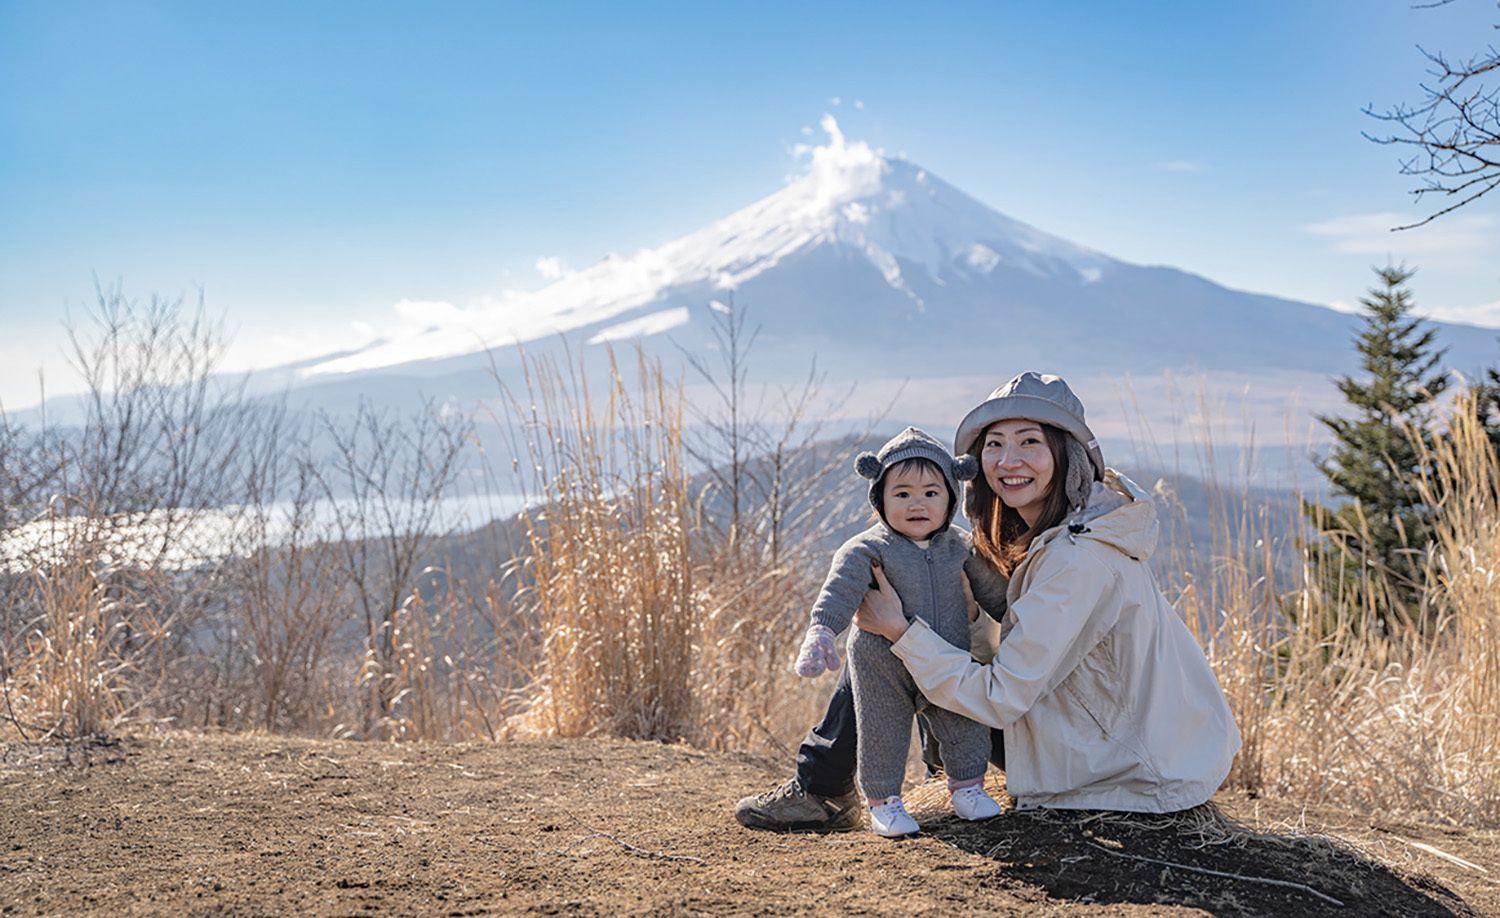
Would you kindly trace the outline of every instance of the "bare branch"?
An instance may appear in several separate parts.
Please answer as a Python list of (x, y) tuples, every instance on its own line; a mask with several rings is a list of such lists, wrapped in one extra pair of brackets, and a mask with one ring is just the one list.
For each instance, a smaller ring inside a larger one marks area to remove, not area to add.
[[(1417, 148), (1418, 155), (1400, 162), (1400, 174), (1418, 177), (1423, 185), (1410, 193), (1419, 201), (1433, 194), (1452, 201), (1421, 220), (1393, 228), (1397, 231), (1421, 226), (1478, 200), (1500, 185), (1500, 89), (1486, 81), (1500, 69), (1500, 52), (1491, 46), (1468, 58), (1453, 63), (1445, 55), (1420, 49), (1430, 62), (1432, 81), (1421, 83), (1422, 100), (1414, 105), (1399, 103), (1381, 112), (1367, 106), (1364, 113), (1391, 126), (1391, 133), (1381, 135), (1363, 134), (1368, 140), (1384, 145), (1402, 145)], [(1430, 8), (1447, 4), (1448, 0), (1436, 0), (1416, 8)]]

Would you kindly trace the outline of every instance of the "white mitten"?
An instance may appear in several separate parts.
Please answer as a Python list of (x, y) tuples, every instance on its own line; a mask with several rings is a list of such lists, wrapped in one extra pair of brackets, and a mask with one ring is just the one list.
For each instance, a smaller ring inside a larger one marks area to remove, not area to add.
[(793, 668), (797, 675), (808, 678), (815, 677), (825, 672), (837, 671), (840, 666), (840, 659), (836, 650), (835, 633), (827, 626), (820, 624), (813, 624), (808, 629)]

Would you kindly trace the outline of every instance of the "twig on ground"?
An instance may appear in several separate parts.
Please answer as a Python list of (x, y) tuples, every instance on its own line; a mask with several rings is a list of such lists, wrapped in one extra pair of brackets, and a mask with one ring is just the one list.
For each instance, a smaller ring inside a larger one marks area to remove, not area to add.
[(1091, 846), (1111, 855), (1198, 873), (1258, 883), (1290, 887), (1300, 890), (1341, 907), (1345, 903), (1302, 883), (1262, 877), (1257, 877), (1196, 867), (1173, 862), (1118, 852), (1095, 842), (1088, 842)]
[(1393, 833), (1387, 833), (1409, 846), (1449, 861), (1466, 869), (1478, 870), (1483, 873), (1489, 873), (1487, 869), (1480, 865), (1469, 861), (1425, 843), (1409, 840)]
[(20, 735), (23, 741), (30, 740), (21, 721), (15, 713), (11, 703), (10, 676), (10, 668), (7, 664), (3, 669), (4, 678), (0, 678), (0, 685), (4, 686), (3, 694), (7, 713), (6, 719), (10, 721)]
[(563, 849), (559, 849), (556, 853), (561, 856), (576, 846), (592, 838), (601, 837), (615, 842), (633, 853), (656, 859), (679, 861), (687, 861), (705, 864), (704, 860), (693, 856), (675, 855), (652, 851), (637, 846), (623, 840), (609, 833), (595, 829), (573, 815), (569, 814), (572, 819), (580, 825), (590, 830), (591, 834), (577, 840)]

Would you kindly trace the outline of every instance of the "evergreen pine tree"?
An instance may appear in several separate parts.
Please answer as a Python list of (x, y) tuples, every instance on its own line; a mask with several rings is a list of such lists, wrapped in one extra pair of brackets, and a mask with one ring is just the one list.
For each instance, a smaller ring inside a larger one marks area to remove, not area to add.
[[(1376, 573), (1386, 592), (1375, 612), (1387, 625), (1393, 615), (1406, 615), (1419, 622), (1421, 572), (1432, 529), (1431, 509), (1423, 504), (1413, 482), (1419, 475), (1421, 448), (1411, 437), (1428, 438), (1434, 400), (1448, 385), (1447, 372), (1437, 367), (1444, 351), (1432, 351), (1436, 329), (1422, 329), (1422, 319), (1411, 315), (1413, 303), (1405, 284), (1414, 272), (1389, 266), (1375, 270), (1382, 283), (1361, 299), (1364, 326), (1355, 339), (1364, 376), (1343, 376), (1336, 383), (1355, 413), (1351, 417), (1317, 416), (1334, 436), (1334, 446), (1317, 464), (1330, 482), (1333, 497), (1349, 499), (1332, 510), (1311, 508), (1324, 535), (1333, 543), (1343, 564), (1332, 575), (1347, 586), (1359, 583), (1360, 570)], [(1348, 594), (1334, 597), (1336, 602), (1349, 602)]]
[(1493, 449), (1500, 450), (1500, 370), (1490, 368), (1485, 371), (1485, 375), (1474, 387), (1476, 413)]

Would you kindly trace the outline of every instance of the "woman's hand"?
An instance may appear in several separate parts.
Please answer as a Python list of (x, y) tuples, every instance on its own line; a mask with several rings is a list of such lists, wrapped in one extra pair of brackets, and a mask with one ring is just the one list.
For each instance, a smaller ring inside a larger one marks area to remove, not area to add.
[(902, 637), (909, 626), (901, 600), (889, 583), (878, 561), (873, 561), (872, 570), (877, 586), (866, 593), (854, 616), (853, 623), (863, 630), (883, 636), (894, 643)]
[(962, 586), (968, 612), (968, 619), (971, 624), (976, 622), (981, 611), (980, 606), (973, 593), (972, 588), (967, 572), (961, 572)]

